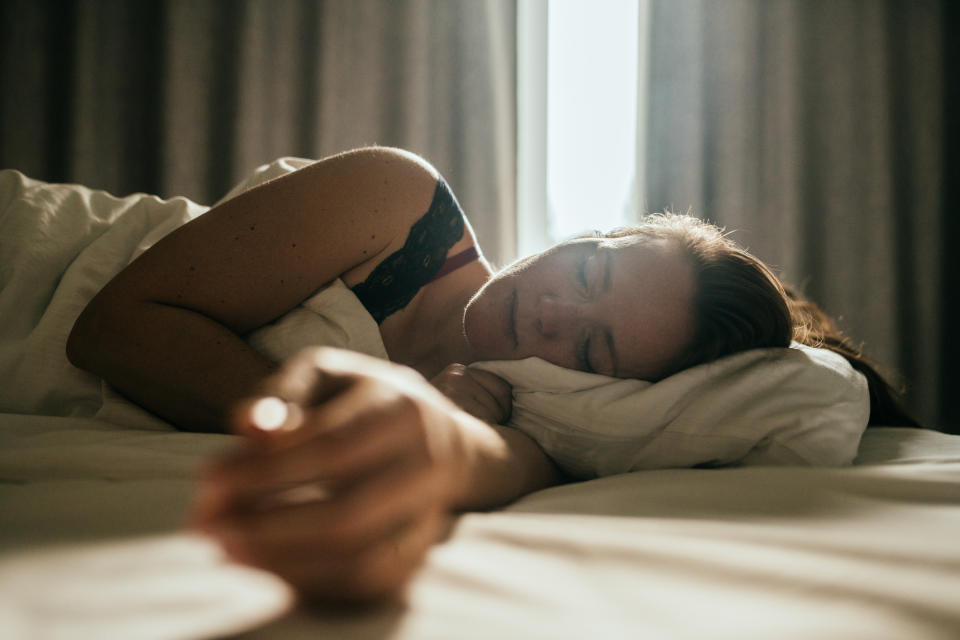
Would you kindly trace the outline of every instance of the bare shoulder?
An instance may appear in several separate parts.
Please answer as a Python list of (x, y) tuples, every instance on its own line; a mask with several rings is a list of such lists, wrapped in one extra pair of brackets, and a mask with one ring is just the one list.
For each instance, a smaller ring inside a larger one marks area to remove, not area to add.
[(435, 168), (417, 155), (394, 148), (372, 147), (337, 154), (256, 187), (216, 207), (164, 238), (111, 282), (102, 298), (133, 299), (188, 308), (219, 321), (239, 334), (254, 329), (289, 311), (321, 286), (366, 263), (373, 262), (378, 255), (403, 242), (413, 223), (429, 209), (439, 178)]
[(368, 147), (341, 153), (321, 160), (298, 171), (262, 186), (266, 193), (253, 195), (269, 199), (291, 199), (301, 206), (289, 212), (298, 217), (315, 217), (323, 223), (366, 224), (380, 228), (382, 234), (389, 233), (393, 228), (406, 229), (411, 219), (421, 214), (429, 204), (439, 177), (437, 172), (424, 158), (404, 150), (386, 147)]
[(439, 176), (438, 172), (427, 160), (415, 153), (400, 148), (380, 146), (370, 146), (342, 152), (319, 161), (310, 166), (324, 165), (331, 168), (338, 165), (353, 170), (360, 169), (364, 172), (376, 173), (400, 178), (405, 177), (412, 179), (427, 179), (431, 185)]
[(409, 151), (388, 147), (365, 147), (330, 156), (283, 178), (294, 184), (318, 181), (313, 188), (337, 184), (336, 190), (355, 199), (360, 196), (388, 198), (393, 205), (403, 209), (414, 201), (421, 201), (425, 198), (429, 201), (439, 176), (435, 168), (423, 158)]

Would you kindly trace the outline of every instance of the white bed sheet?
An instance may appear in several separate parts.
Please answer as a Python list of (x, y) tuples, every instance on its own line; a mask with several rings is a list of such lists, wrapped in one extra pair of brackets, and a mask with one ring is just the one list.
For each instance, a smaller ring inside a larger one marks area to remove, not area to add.
[(409, 589), (406, 603), (368, 611), (317, 611), (295, 608), (291, 592), (271, 575), (228, 563), (211, 543), (182, 529), (195, 474), (203, 459), (229, 445), (233, 436), (126, 430), (87, 419), (0, 415), (0, 628), (11, 638), (205, 638), (239, 634), (248, 638), (689, 638), (955, 638), (960, 636), (960, 437), (908, 429), (871, 429), (864, 438), (856, 467), (839, 469), (768, 467), (637, 472), (540, 491), (498, 512), (464, 515), (455, 521), (450, 538), (436, 547)]

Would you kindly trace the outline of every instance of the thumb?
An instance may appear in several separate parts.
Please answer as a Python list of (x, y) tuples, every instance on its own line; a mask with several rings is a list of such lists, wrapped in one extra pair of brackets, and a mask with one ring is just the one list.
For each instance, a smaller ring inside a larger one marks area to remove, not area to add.
[(315, 347), (303, 350), (287, 361), (276, 371), (261, 382), (257, 394), (238, 403), (231, 412), (228, 423), (232, 432), (254, 438), (265, 443), (280, 440), (282, 435), (298, 431), (304, 422), (304, 412), (323, 403), (347, 389), (358, 376), (357, 370), (371, 365), (356, 354), (339, 349)]
[(339, 371), (329, 365), (330, 355), (327, 348), (314, 347), (302, 350), (288, 360), (275, 372), (266, 378), (260, 385), (260, 391), (262, 396), (274, 396), (286, 402), (305, 407), (318, 405), (341, 391), (348, 383), (349, 371)]

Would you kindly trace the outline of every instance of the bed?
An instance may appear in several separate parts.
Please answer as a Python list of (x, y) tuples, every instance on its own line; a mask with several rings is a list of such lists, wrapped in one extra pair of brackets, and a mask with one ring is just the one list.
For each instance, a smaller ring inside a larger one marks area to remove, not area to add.
[[(960, 436), (893, 426), (866, 430), (851, 466), (832, 468), (781, 466), (645, 470), (574, 483), (532, 494), (498, 511), (453, 517), (447, 537), (432, 550), (402, 602), (372, 609), (326, 610), (299, 606), (289, 588), (271, 575), (229, 562), (214, 544), (184, 528), (197, 473), (204, 460), (232, 446), (235, 436), (181, 433), (118, 397), (108, 387), (73, 369), (63, 360), (61, 330), (103, 278), (173, 227), (205, 210), (184, 199), (163, 200), (142, 194), (122, 199), (78, 187), (31, 190), (24, 176), (0, 173), (0, 484), (0, 626), (4, 638), (594, 638), (960, 638)], [(17, 210), (24, 202), (47, 213), (44, 227), (17, 226)], [(86, 254), (99, 241), (96, 262)]]

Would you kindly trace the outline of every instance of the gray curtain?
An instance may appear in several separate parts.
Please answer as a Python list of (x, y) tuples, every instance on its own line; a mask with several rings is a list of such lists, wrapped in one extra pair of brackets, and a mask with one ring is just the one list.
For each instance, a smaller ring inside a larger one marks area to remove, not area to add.
[(894, 1), (862, 0), (652, 0), (647, 164), (648, 210), (687, 209), (737, 231), (735, 237), (824, 307), (890, 373), (899, 372), (908, 388), (908, 405), (928, 424), (956, 430), (960, 425), (945, 424), (941, 387), (946, 369), (947, 310), (942, 296), (945, 274), (950, 270), (941, 245), (946, 209), (944, 198), (944, 68), (940, 2), (929, 0)]
[(398, 145), (424, 155), (444, 174), (469, 214), (489, 257), (497, 262), (514, 253), (515, 163), (515, 6), (513, 0), (141, 0), (81, 0), (75, 1), (1, 0), (0, 13), (0, 164), (40, 179), (78, 182), (122, 194), (135, 191), (184, 196), (209, 204), (254, 167), (283, 155), (318, 157), (366, 144)]

